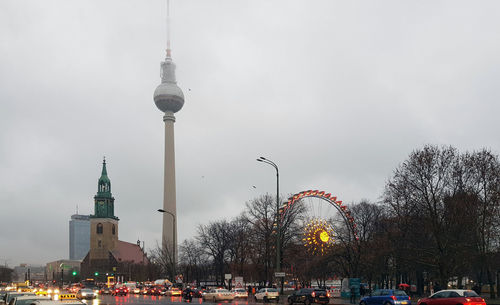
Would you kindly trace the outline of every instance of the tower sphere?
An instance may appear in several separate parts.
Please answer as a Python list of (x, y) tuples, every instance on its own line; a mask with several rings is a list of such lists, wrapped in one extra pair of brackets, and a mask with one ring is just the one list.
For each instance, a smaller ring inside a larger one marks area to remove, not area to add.
[(179, 86), (177, 86), (175, 78), (175, 65), (172, 61), (168, 56), (161, 65), (162, 75), (162, 80), (161, 84), (157, 87), (154, 93), (154, 101), (157, 107), (163, 112), (171, 112), (175, 113), (183, 107), (184, 103), (184, 96), (182, 91)]

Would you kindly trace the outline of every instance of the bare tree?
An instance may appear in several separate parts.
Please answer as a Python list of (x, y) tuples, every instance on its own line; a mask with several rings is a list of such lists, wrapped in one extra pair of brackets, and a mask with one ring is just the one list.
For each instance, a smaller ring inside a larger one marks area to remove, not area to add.
[[(407, 242), (416, 241), (411, 245), (418, 252), (416, 257), (419, 263), (432, 267), (436, 271), (441, 283), (446, 282), (451, 275), (450, 256), (454, 254), (451, 250), (451, 245), (445, 233), (444, 206), (444, 199), (448, 196), (455, 194), (458, 189), (455, 177), (457, 166), (459, 160), (457, 150), (451, 147), (440, 148), (436, 146), (426, 146), (421, 150), (414, 151), (405, 162), (396, 169), (392, 178), (386, 186), (385, 195), (385, 202), (397, 218), (394, 219), (398, 227), (398, 238)], [(421, 223), (420, 228), (416, 231), (412, 224), (415, 219), (419, 219)]]
[(227, 268), (229, 259), (229, 251), (232, 241), (231, 228), (230, 223), (226, 220), (222, 220), (211, 222), (207, 225), (200, 225), (198, 228), (198, 233), (197, 240), (203, 247), (206, 254), (210, 256), (214, 265), (217, 284), (224, 284), (224, 274)]
[(180, 258), (179, 267), (181, 268), (184, 278), (185, 282), (190, 282), (195, 281), (199, 283), (201, 279), (205, 279), (207, 277), (206, 268), (209, 263), (208, 258), (201, 245), (194, 239), (189, 239), (183, 241), (179, 247), (180, 254)]
[(470, 175), (466, 186), (468, 191), (472, 193), (478, 197), (477, 205), (478, 207), (476, 232), (478, 237), (477, 242), (478, 258), (480, 274), (478, 277), (479, 282), (482, 283), (482, 273), (485, 272), (487, 281), (490, 286), (491, 297), (495, 298), (494, 287), (495, 280), (492, 265), (495, 254), (499, 252), (500, 236), (500, 231), (499, 227), (500, 221), (500, 163), (497, 155), (492, 154), (489, 150), (482, 150), (465, 156), (467, 167), (467, 171)]
[(151, 251), (150, 256), (149, 254), (151, 263), (155, 265), (159, 270), (160, 276), (164, 277), (168, 276), (173, 283), (175, 281), (176, 273), (176, 267), (174, 256), (173, 254), (174, 252), (170, 243), (164, 242), (165, 247), (161, 246), (157, 243), (155, 248)]
[(259, 281), (266, 283), (270, 281), (271, 277), (270, 275), (274, 252), (272, 247), (274, 239), (273, 236), (274, 225), (276, 217), (276, 208), (274, 197), (267, 194), (246, 203), (246, 208), (243, 214), (243, 220), (249, 224), (253, 232), (251, 241), (254, 249), (252, 257), (254, 265), (260, 265), (264, 267), (263, 273), (259, 275)]

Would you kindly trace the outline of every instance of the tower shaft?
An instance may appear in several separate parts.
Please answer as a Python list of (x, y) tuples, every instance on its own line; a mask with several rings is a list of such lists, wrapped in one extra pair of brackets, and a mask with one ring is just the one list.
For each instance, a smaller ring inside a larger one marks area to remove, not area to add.
[(164, 118), (165, 126), (164, 178), (164, 191), (163, 210), (165, 211), (163, 214), (162, 242), (162, 246), (169, 260), (171, 260), (174, 266), (176, 265), (178, 256), (177, 245), (177, 232), (176, 199), (175, 166), (174, 127), (175, 118), (173, 112), (165, 112)]

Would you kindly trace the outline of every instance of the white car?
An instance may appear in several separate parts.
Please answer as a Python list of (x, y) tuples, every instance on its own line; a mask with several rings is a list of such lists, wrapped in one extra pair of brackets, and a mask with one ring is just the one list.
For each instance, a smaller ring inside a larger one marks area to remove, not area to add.
[(29, 295), (29, 296), (23, 295), (25, 296), (19, 296), (12, 299), (9, 303), (9, 305), (28, 305), (32, 303), (33, 301), (38, 300), (50, 300), (50, 298), (46, 296)]
[(97, 298), (97, 294), (94, 290), (87, 288), (82, 288), (84, 289), (80, 289), (80, 290), (76, 295), (77, 298), (80, 299), (93, 299)]
[(226, 300), (231, 301), (234, 299), (234, 294), (228, 290), (226, 289), (211, 289), (209, 290), (203, 294), (202, 299), (205, 301), (212, 301), (214, 302)]
[(86, 304), (79, 300), (66, 300), (62, 301), (48, 300), (36, 300), (29, 304), (34, 305), (84, 305)]
[(255, 295), (255, 301), (262, 301), (267, 302), (272, 300), (276, 300), (274, 301), (279, 302), (279, 293), (277, 289), (275, 288), (263, 288), (259, 290), (258, 290)]
[(240, 288), (236, 288), (232, 290), (233, 293), (235, 298), (248, 298), (248, 291), (246, 289)]

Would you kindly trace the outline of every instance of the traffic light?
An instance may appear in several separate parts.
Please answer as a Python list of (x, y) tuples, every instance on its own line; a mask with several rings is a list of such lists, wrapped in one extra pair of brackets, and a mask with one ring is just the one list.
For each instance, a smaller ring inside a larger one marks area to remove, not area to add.
[(95, 272), (94, 274), (95, 276), (99, 276), (99, 272)]
[(72, 273), (73, 276), (76, 276), (77, 275), (77, 271), (74, 270)]

